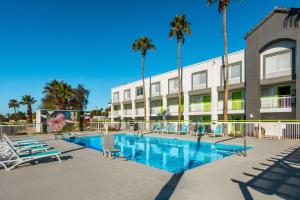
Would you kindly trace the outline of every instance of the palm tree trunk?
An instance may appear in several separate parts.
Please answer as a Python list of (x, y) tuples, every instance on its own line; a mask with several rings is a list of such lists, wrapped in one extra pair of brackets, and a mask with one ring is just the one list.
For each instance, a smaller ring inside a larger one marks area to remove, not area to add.
[(143, 54), (142, 59), (142, 74), (143, 88), (143, 94), (144, 108), (144, 121), (146, 121), (147, 114), (146, 111), (146, 97), (145, 92), (146, 94), (145, 87), (145, 82), (144, 73), (144, 69), (145, 57)]
[(27, 117), (27, 119), (28, 123), (32, 123), (32, 108), (30, 104), (28, 104)]
[(228, 57), (228, 53), (227, 34), (227, 8), (225, 5), (223, 8), (223, 26), (224, 44), (224, 53), (225, 59), (224, 57), (225, 65), (225, 87), (224, 104), (223, 108), (224, 122), (224, 134), (227, 135), (228, 133), (227, 120), (228, 122), (228, 105), (229, 87), (228, 89), (229, 83), (229, 70)]
[(16, 115), (16, 107), (14, 107), (14, 112)]
[(180, 40), (178, 40), (178, 122), (181, 122), (181, 71), (180, 58), (181, 60), (180, 55), (181, 51)]

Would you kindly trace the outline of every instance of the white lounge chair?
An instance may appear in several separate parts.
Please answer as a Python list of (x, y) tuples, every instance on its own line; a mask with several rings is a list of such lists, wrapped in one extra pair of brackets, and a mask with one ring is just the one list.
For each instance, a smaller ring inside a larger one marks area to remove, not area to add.
[(6, 138), (5, 139), (10, 141), (12, 144), (20, 146), (35, 144), (45, 144), (41, 141), (33, 139), (17, 140), (11, 140), (4, 132), (2, 133), (1, 134), (2, 138)]
[(36, 160), (43, 158), (51, 157), (55, 156), (58, 160), (60, 163), (61, 161), (61, 160), (59, 156), (61, 153), (61, 152), (56, 150), (33, 153), (25, 154), (22, 155), (17, 152), (9, 143), (7, 143), (7, 147), (8, 147), (11, 153), (11, 156), (5, 159), (0, 161), (0, 165), (3, 166), (6, 171), (8, 171), (24, 163)]
[(37, 152), (42, 151), (47, 151), (49, 148), (49, 146), (45, 144), (40, 144), (24, 145), (15, 145), (9, 140), (6, 139), (8, 138), (3, 137), (3, 140), (6, 145), (4, 143), (4, 147), (6, 147), (6, 150), (9, 144), (14, 150), (20, 154)]

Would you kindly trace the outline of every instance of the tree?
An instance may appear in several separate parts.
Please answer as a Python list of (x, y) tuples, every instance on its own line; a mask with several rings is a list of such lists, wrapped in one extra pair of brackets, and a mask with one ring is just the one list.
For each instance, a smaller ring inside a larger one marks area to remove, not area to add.
[(22, 97), (20, 103), (22, 105), (26, 105), (27, 107), (27, 119), (28, 123), (32, 123), (32, 105), (36, 103), (37, 102), (35, 98), (31, 97), (31, 95), (25, 95), (23, 96)]
[(19, 112), (12, 114), (9, 116), (9, 120), (17, 121), (22, 120), (26, 120), (26, 114), (22, 112), (19, 111)]
[(146, 37), (142, 37), (139, 39), (135, 40), (135, 41), (132, 46), (133, 51), (138, 52), (136, 51), (140, 51), (142, 56), (142, 73), (143, 91), (144, 109), (144, 120), (146, 120), (146, 115), (147, 117), (146, 110), (146, 104), (145, 87), (144, 71), (145, 57), (146, 55), (148, 50), (154, 50), (156, 49), (155, 45), (152, 44), (152, 40)]
[(0, 114), (0, 122), (5, 122), (9, 120), (4, 116), (5, 115)]
[(174, 36), (177, 40), (178, 52), (178, 120), (180, 123), (181, 119), (181, 115), (182, 111), (181, 106), (182, 106), (181, 99), (182, 101), (181, 90), (181, 67), (180, 63), (181, 57), (181, 44), (184, 44), (185, 40), (185, 35), (190, 35), (191, 33), (191, 23), (187, 21), (185, 15), (176, 15), (176, 16), (170, 23), (171, 29), (168, 34), (169, 38), (173, 38)]
[(19, 108), (19, 104), (18, 100), (14, 99), (10, 99), (8, 105), (9, 108), (13, 108), (14, 110), (15, 115), (17, 111), (16, 109)]
[(43, 92), (47, 96), (42, 100), (46, 101), (45, 100), (55, 101), (54, 102), (57, 110), (58, 109), (67, 109), (67, 108), (70, 98), (74, 96), (75, 94), (71, 86), (63, 81), (52, 80), (52, 81), (48, 83), (47, 82)]
[(223, 13), (223, 31), (224, 47), (224, 51), (225, 71), (225, 93), (224, 98), (223, 113), (224, 119), (223, 119), (225, 123), (224, 130), (224, 134), (227, 134), (228, 132), (227, 124), (226, 123), (228, 120), (228, 105), (229, 87), (228, 89), (229, 84), (228, 80), (229, 72), (228, 53), (227, 34), (227, 8), (230, 2), (230, 0), (207, 0), (207, 3), (210, 5), (214, 3), (218, 3), (218, 9), (219, 13)]
[(71, 99), (69, 103), (68, 107), (74, 109), (83, 110), (87, 108), (89, 94), (90, 92), (81, 84), (80, 84), (76, 87), (78, 88), (73, 89), (74, 95)]

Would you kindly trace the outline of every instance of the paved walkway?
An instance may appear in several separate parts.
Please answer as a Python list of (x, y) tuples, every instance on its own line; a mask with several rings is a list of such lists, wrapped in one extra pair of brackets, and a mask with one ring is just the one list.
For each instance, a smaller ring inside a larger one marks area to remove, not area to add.
[[(111, 200), (126, 199), (130, 200), (153, 199), (235, 199), (296, 199), (300, 197), (300, 143), (289, 141), (247, 139), (248, 144), (255, 147), (248, 152), (247, 158), (240, 155), (234, 155), (188, 171), (182, 174), (174, 175), (167, 172), (130, 161), (119, 159), (111, 160), (102, 158), (99, 152), (60, 140), (54, 140), (50, 137), (42, 136), (48, 144), (63, 152), (61, 157), (64, 161), (60, 164), (55, 161), (48, 161), (38, 164), (28, 164), (8, 172), (0, 168), (0, 200), (14, 200), (18, 199), (29, 200), (51, 199), (62, 200), (68, 199), (79, 200)], [(194, 136), (175, 136), (184, 139), (198, 140)], [(227, 141), (227, 143), (242, 144), (244, 140)], [(201, 138), (202, 141), (216, 141), (221, 139)], [(174, 137), (165, 134), (163, 137)]]

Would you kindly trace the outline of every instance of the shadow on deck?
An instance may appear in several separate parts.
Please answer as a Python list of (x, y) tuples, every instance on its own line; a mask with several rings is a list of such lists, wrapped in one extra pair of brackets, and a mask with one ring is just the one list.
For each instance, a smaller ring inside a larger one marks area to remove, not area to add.
[[(242, 173), (246, 176), (251, 178), (248, 182), (244, 182), (237, 180), (232, 179), (233, 182), (238, 184), (243, 194), (245, 199), (253, 199), (253, 198), (249, 190), (250, 187), (255, 190), (264, 194), (271, 195), (275, 195), (283, 199), (300, 199), (300, 145), (297, 145), (286, 150), (277, 155), (266, 160), (268, 163), (260, 163), (260, 167), (253, 167), (253, 169), (259, 174), (257, 175), (246, 173)], [(271, 162), (273, 164), (267, 164)]]

